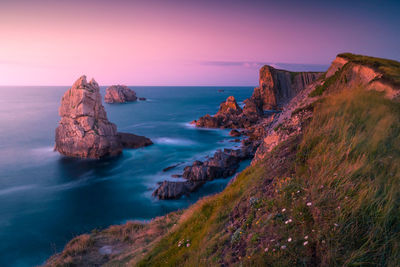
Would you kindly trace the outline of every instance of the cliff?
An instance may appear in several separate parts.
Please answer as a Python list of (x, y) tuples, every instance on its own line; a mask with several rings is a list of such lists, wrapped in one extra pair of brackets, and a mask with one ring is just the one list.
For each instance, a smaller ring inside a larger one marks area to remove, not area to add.
[[(160, 266), (351, 266), (361, 265), (382, 266), (400, 266), (399, 232), (400, 208), (398, 204), (400, 192), (400, 145), (399, 141), (400, 125), (400, 104), (394, 95), (388, 92), (397, 92), (396, 78), (400, 73), (397, 68), (400, 63), (368, 57), (368, 62), (353, 59), (358, 55), (339, 55), (322, 79), (309, 84), (282, 107), (282, 111), (270, 121), (259, 121), (251, 127), (263, 128), (265, 133), (253, 164), (235, 177), (223, 192), (202, 199), (181, 213), (173, 226), (162, 232), (159, 240), (150, 235), (147, 251), (137, 252), (138, 246), (130, 247), (131, 252), (117, 253), (117, 248), (132, 241), (120, 241), (120, 233), (109, 236), (107, 243), (116, 253), (107, 255), (107, 262), (111, 265)], [(68, 263), (80, 265), (89, 259), (104, 259), (98, 249), (105, 244), (101, 238), (111, 230), (107, 229), (99, 233), (90, 234), (91, 243), (68, 254), (72, 241), (62, 253), (52, 258), (48, 265), (64, 263), (63, 259), (68, 259)], [(381, 62), (392, 62), (392, 67), (377, 68)], [(149, 228), (135, 230), (133, 236), (144, 234)], [(378, 86), (370, 86), (377, 81), (387, 86), (384, 91)], [(371, 70), (375, 73), (371, 77), (366, 74)], [(338, 79), (343, 73), (347, 79)], [(159, 222), (159, 218), (146, 226)], [(167, 221), (171, 214), (162, 218)], [(94, 260), (88, 264), (95, 264)]]
[(251, 99), (258, 103), (263, 110), (271, 110), (281, 108), (308, 85), (316, 80), (322, 74), (315, 72), (292, 72), (284, 70), (279, 70), (267, 65), (266, 65), (260, 69), (259, 82), (259, 87), (255, 88)]

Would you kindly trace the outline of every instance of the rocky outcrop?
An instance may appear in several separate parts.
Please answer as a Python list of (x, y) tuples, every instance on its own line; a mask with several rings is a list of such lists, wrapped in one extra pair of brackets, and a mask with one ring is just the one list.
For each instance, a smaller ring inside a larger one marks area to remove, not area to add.
[(137, 99), (136, 93), (131, 89), (124, 85), (112, 85), (106, 89), (106, 93), (104, 99), (105, 103), (122, 103), (136, 101)]
[(292, 72), (284, 70), (279, 70), (267, 65), (260, 69), (259, 87), (255, 88), (251, 97), (244, 101), (245, 104), (243, 110), (238, 106), (233, 96), (228, 97), (226, 101), (222, 103), (218, 112), (214, 116), (206, 115), (192, 122), (198, 127), (215, 128), (246, 128), (250, 127), (262, 119), (274, 115), (271, 113), (267, 113), (264, 111), (273, 110), (279, 110), (295, 96), (310, 84), (320, 77), (322, 73), (316, 72)]
[[(254, 121), (254, 117), (248, 109), (244, 112), (238, 104), (233, 96), (229, 96), (226, 101), (221, 103), (218, 111), (213, 117), (208, 114), (191, 123), (194, 124), (198, 127), (213, 128), (243, 128), (249, 125)], [(256, 120), (260, 114), (260, 113), (255, 114)]]
[(98, 159), (108, 156), (114, 156), (120, 154), (123, 148), (138, 148), (152, 144), (151, 140), (145, 137), (127, 133), (118, 133), (116, 125), (108, 121), (106, 113), (101, 101), (99, 86), (93, 78), (88, 84), (85, 76), (81, 76), (63, 96), (59, 110), (59, 114), (61, 118), (59, 125), (56, 129), (55, 142), (55, 150), (66, 156), (72, 157)]
[[(400, 72), (400, 64), (392, 61), (376, 58), (350, 54), (339, 54), (334, 60), (325, 75), (324, 88), (324, 92), (330, 92), (358, 87), (362, 87), (368, 90), (374, 90), (384, 92), (387, 98), (392, 99), (399, 98), (400, 94), (400, 84), (392, 82), (388, 74), (383, 70), (393, 67), (390, 65), (396, 65)], [(386, 67), (385, 63), (388, 64)]]
[(177, 182), (169, 181), (165, 181), (160, 184), (160, 186), (153, 192), (153, 196), (155, 196), (159, 199), (167, 200), (168, 199), (177, 199), (183, 196), (184, 195), (188, 195), (199, 187), (205, 183), (203, 182), (189, 181)]
[(263, 110), (274, 110), (280, 108), (288, 102), (308, 85), (320, 77), (321, 73), (317, 72), (292, 72), (284, 70), (279, 70), (267, 65), (265, 65), (260, 69), (259, 86), (255, 89), (251, 98), (258, 107)]
[(55, 150), (66, 156), (84, 158), (90, 158), (97, 159), (106, 156), (114, 156), (120, 154), (122, 150), (122, 146), (117, 135), (117, 129), (116, 125), (108, 121), (105, 110), (101, 102), (101, 97), (97, 82), (93, 79), (88, 83), (85, 76), (81, 76), (63, 96), (59, 110), (59, 115), (62, 117), (56, 130), (55, 143)]
[(153, 142), (148, 138), (143, 136), (139, 136), (134, 134), (128, 133), (124, 133), (118, 132), (117, 134), (123, 148), (131, 148), (133, 149), (148, 146), (153, 144)]
[(171, 181), (163, 181), (153, 193), (154, 196), (160, 199), (177, 199), (184, 195), (187, 195), (196, 190), (206, 182), (219, 178), (225, 178), (233, 175), (239, 166), (240, 161), (246, 159), (250, 158), (254, 155), (256, 148), (252, 143), (245, 145), (240, 149), (235, 150), (231, 149), (218, 150), (211, 158), (206, 161), (196, 161), (190, 166), (185, 167), (182, 177), (186, 179), (186, 181), (181, 181), (177, 182)]

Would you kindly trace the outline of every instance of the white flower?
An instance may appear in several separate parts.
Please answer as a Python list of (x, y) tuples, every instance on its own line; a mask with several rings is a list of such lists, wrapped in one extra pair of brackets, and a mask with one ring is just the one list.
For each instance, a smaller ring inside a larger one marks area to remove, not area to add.
[(297, 193), (300, 193), (300, 190), (298, 190)]
[(292, 238), (288, 238), (288, 242), (291, 242), (292, 240)]
[(307, 206), (311, 206), (312, 204), (313, 203), (309, 202), (308, 201)]
[(291, 223), (292, 221), (292, 219), (288, 219), (290, 220), (285, 221), (285, 224)]
[(305, 247), (308, 243), (308, 241), (305, 241), (303, 244)]
[(335, 228), (336, 227), (340, 227), (339, 226), (337, 223), (334, 223)]
[(286, 247), (287, 246), (283, 245), (282, 244), (281, 249), (286, 249)]
[(285, 212), (287, 210), (284, 208), (283, 207), (282, 212)]
[(308, 239), (308, 235), (303, 238), (307, 240)]

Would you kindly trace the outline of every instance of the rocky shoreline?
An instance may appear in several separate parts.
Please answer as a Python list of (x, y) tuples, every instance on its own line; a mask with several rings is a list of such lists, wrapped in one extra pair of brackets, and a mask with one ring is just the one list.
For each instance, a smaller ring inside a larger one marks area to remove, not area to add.
[(284, 106), (294, 97), (311, 83), (312, 83), (322, 74), (314, 72), (302, 72), (296, 73), (283, 70), (278, 70), (270, 66), (264, 66), (260, 71), (259, 87), (255, 88), (252, 96), (244, 101), (245, 104), (243, 109), (237, 104), (236, 100), (233, 96), (229, 96), (226, 101), (221, 103), (218, 112), (213, 116), (208, 114), (192, 122), (196, 127), (230, 129), (230, 135), (235, 137), (244, 136), (240, 148), (235, 150), (229, 149), (220, 150), (215, 153), (213, 157), (203, 162), (199, 161), (195, 161), (192, 165), (185, 167), (183, 174), (181, 176), (187, 181), (162, 181), (152, 195), (160, 199), (176, 199), (195, 191), (205, 183), (214, 179), (222, 178), (226, 178), (234, 175), (239, 166), (240, 161), (247, 159), (253, 159), (259, 146), (262, 142), (262, 138), (266, 135), (266, 130), (269, 126), (279, 114)]

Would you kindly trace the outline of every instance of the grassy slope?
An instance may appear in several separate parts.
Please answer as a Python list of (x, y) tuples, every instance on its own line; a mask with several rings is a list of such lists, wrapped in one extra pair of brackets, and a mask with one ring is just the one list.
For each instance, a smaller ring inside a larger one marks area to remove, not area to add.
[(350, 53), (342, 53), (337, 56), (347, 59), (353, 63), (357, 63), (368, 66), (383, 74), (383, 79), (391, 84), (395, 86), (400, 86), (400, 62), (393, 60), (386, 59), (367, 56), (354, 54)]
[[(168, 234), (145, 256), (138, 266), (214, 266), (222, 263), (248, 266), (271, 265), (275, 266), (312, 265), (384, 265), (395, 266), (400, 264), (400, 133), (400, 105), (384, 98), (379, 93), (354, 90), (327, 97), (315, 106), (314, 117), (301, 141), (291, 140), (277, 148), (265, 161), (242, 172), (236, 181), (220, 194), (206, 198), (193, 206), (183, 215), (188, 217), (172, 232)], [(185, 246), (177, 246), (182, 239)], [(288, 153), (280, 155), (284, 149)]]
[(400, 62), (392, 60), (386, 59), (353, 54), (349, 53), (344, 53), (337, 55), (350, 61), (341, 68), (333, 75), (327, 78), (321, 85), (317, 86), (315, 90), (309, 94), (311, 97), (320, 96), (332, 86), (338, 86), (337, 82), (340, 81), (344, 84), (347, 83), (345, 74), (343, 75), (350, 63), (359, 64), (370, 67), (376, 71), (382, 74), (381, 80), (386, 83), (395, 87), (400, 87)]

